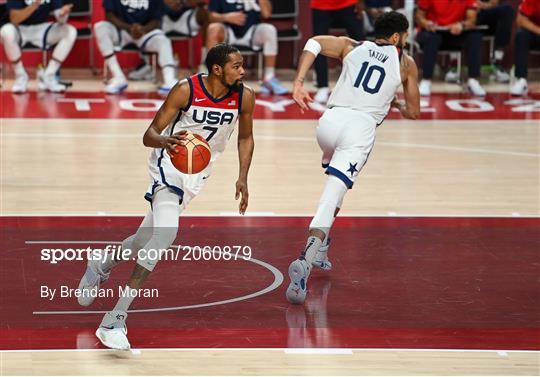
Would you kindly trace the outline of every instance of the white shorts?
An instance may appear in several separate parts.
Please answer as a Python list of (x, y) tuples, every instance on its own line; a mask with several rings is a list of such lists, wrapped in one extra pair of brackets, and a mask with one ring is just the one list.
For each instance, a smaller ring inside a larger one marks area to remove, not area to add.
[(317, 129), (317, 141), (323, 153), (322, 160), (322, 167), (326, 169), (326, 174), (331, 174), (342, 180), (349, 189), (352, 188), (358, 174), (367, 161), (374, 144), (376, 129), (376, 122), (374, 118), (367, 114), (360, 111), (341, 107), (334, 107), (325, 111), (319, 122)]
[(229, 44), (247, 47), (253, 49), (259, 49), (263, 46), (253, 46), (253, 35), (256, 29), (257, 25), (251, 26), (241, 38), (237, 37), (231, 27), (225, 25), (226, 33), (226, 38), (225, 42)]
[(178, 20), (174, 21), (168, 16), (164, 15), (162, 19), (162, 30), (166, 33), (173, 31), (186, 35), (192, 36), (196, 36), (200, 30), (200, 26), (197, 22), (196, 17), (197, 9), (193, 8), (186, 11), (182, 14)]
[(148, 41), (156, 36), (160, 35), (164, 36), (164, 32), (160, 29), (154, 29), (135, 40), (132, 37), (130, 33), (125, 30), (121, 30), (117, 28), (111, 22), (111, 24), (117, 31), (117, 38), (113, 42), (115, 51), (121, 51), (123, 47), (131, 43), (135, 43), (139, 49), (143, 52), (145, 51), (145, 47)]
[(21, 47), (28, 43), (32, 44), (32, 45), (41, 49), (46, 50), (50, 47), (47, 41), (47, 37), (50, 31), (54, 28), (60, 27), (63, 25), (59, 23), (48, 22), (32, 25), (16, 25), (19, 35), (19, 46)]
[(173, 165), (167, 152), (162, 149), (155, 149), (151, 154), (148, 163), (149, 171), (151, 182), (147, 191), (144, 196), (148, 201), (152, 202), (154, 194), (161, 189), (166, 187), (177, 194), (182, 208), (185, 209), (191, 200), (200, 193), (211, 173), (212, 169), (212, 161), (202, 172), (195, 174), (184, 174), (177, 170)]

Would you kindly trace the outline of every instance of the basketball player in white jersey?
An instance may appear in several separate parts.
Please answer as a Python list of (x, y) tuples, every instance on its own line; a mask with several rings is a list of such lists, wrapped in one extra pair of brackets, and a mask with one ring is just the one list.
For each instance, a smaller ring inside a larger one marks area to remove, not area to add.
[[(137, 263), (125, 288), (131, 293), (120, 298), (113, 310), (105, 314), (96, 335), (103, 344), (110, 348), (126, 350), (130, 348), (125, 322), (128, 309), (140, 288), (159, 260), (147, 254), (147, 250), (164, 250), (170, 247), (177, 235), (179, 216), (185, 207), (201, 190), (211, 173), (213, 163), (224, 150), (238, 119), (239, 123), (238, 141), (239, 163), (239, 175), (236, 184), (236, 199), (240, 198), (239, 213), (244, 214), (248, 205), (248, 191), (247, 178), (254, 148), (252, 129), (252, 116), (256, 97), (252, 89), (242, 84), (244, 74), (243, 57), (235, 47), (225, 44), (218, 44), (209, 51), (206, 60), (209, 75), (194, 75), (180, 82), (173, 88), (144, 135), (143, 140), (144, 145), (153, 149), (149, 161), (149, 171), (152, 182), (144, 197), (151, 202), (151, 207), (136, 233), (122, 242), (123, 251), (130, 250)], [(212, 151), (211, 163), (199, 174), (184, 174), (174, 168), (169, 155), (185, 138), (188, 131), (205, 137)], [(84, 306), (90, 305), (95, 297), (92, 292), (108, 279), (111, 269), (123, 259), (106, 255), (102, 260), (89, 260), (86, 271), (79, 285), (83, 293), (78, 302)]]
[[(374, 144), (376, 127), (382, 123), (391, 107), (396, 107), (406, 119), (416, 119), (420, 112), (419, 93), (417, 81), (417, 68), (413, 59), (403, 54), (402, 50), (407, 40), (408, 21), (401, 13), (391, 12), (381, 16), (374, 24), (376, 41), (357, 42), (346, 37), (320, 36), (309, 39), (300, 60), (293, 90), (293, 98), (302, 110), (308, 109), (306, 102), (313, 101), (303, 86), (306, 74), (319, 53), (343, 61), (343, 68), (335, 88), (328, 101), (328, 108), (320, 119), (317, 131), (317, 140), (323, 153), (322, 160), (328, 179), (322, 194), (317, 211), (310, 225), (307, 245), (299, 258), (291, 263), (289, 270), (291, 281), (286, 293), (288, 301), (295, 304), (303, 304), (307, 293), (307, 280), (313, 266), (328, 270), (332, 268), (327, 256), (330, 229), (336, 216), (340, 209), (347, 190), (352, 188), (359, 172), (366, 162)], [(397, 100), (396, 91), (403, 84), (405, 102)]]

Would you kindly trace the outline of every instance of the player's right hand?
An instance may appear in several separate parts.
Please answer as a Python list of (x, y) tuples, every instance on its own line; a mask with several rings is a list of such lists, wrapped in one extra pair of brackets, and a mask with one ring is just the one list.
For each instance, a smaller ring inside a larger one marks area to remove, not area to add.
[(142, 27), (142, 25), (135, 23), (133, 24), (132, 24), (130, 29), (130, 33), (133, 39), (138, 39), (144, 35)]
[(66, 4), (61, 8), (59, 16), (62, 17), (63, 17), (69, 14), (70, 13), (72, 8), (73, 8), (73, 4)]
[(304, 88), (303, 84), (298, 82), (299, 81), (295, 81), (293, 87), (293, 96), (292, 94), (293, 99), (297, 104), (300, 108), (300, 109), (303, 114), (304, 110), (309, 110), (308, 104), (309, 102), (313, 102), (313, 100), (310, 96), (306, 89)]
[(246, 18), (246, 14), (243, 12), (231, 12), (226, 14), (227, 20), (226, 18), (226, 22), (230, 23), (235, 25), (242, 26), (245, 24)]
[(182, 130), (172, 135), (165, 137), (165, 147), (169, 155), (173, 154), (175, 153), (175, 149), (177, 145), (182, 145), (187, 136), (187, 130)]

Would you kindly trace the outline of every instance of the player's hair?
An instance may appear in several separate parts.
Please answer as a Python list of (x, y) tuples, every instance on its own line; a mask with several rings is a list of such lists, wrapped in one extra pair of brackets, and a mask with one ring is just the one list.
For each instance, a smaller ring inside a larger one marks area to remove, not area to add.
[(406, 17), (402, 14), (395, 11), (391, 11), (383, 14), (376, 20), (374, 25), (374, 29), (375, 38), (388, 38), (395, 33), (403, 33), (407, 31), (409, 27), (409, 23)]
[(216, 45), (208, 51), (205, 62), (207, 68), (209, 73), (211, 73), (213, 65), (217, 64), (223, 68), (228, 61), (230, 54), (240, 52), (237, 48), (231, 45), (225, 43), (221, 43)]

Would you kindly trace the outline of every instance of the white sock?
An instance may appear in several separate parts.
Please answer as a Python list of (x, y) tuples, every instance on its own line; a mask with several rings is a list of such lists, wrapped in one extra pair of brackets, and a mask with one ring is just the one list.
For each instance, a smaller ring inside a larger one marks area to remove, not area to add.
[(323, 241), (319, 238), (314, 236), (309, 236), (307, 242), (306, 247), (302, 255), (303, 255), (307, 263), (311, 266), (312, 263), (315, 259), (316, 254), (321, 246)]
[(15, 75), (18, 76), (26, 75), (26, 72), (23, 65), (22, 60), (19, 60), (18, 62), (13, 65), (14, 71), (15, 71)]
[(201, 50), (201, 59), (200, 64), (203, 65), (205, 64), (205, 60), (207, 55), (207, 49), (206, 47), (202, 47)]
[(168, 66), (162, 68), (162, 72), (164, 84), (169, 84), (175, 81), (176, 81), (175, 76), (175, 71), (174, 67)]
[(137, 290), (133, 289), (131, 289), (127, 284), (124, 291), (127, 293), (125, 295), (120, 297), (118, 301), (113, 310), (118, 310), (127, 312), (129, 308), (129, 307), (137, 295)]
[(61, 65), (59, 62), (53, 59), (52, 58), (49, 62), (47, 67), (45, 71), (45, 75), (50, 76), (54, 76), (59, 69)]
[(268, 81), (275, 77), (275, 68), (273, 67), (266, 67), (264, 70), (264, 81)]
[(329, 175), (324, 189), (320, 199), (316, 213), (310, 224), (310, 229), (320, 229), (326, 234), (328, 233), (335, 219), (334, 215), (337, 207), (342, 203), (344, 197), (347, 192), (347, 188), (343, 182), (338, 178), (332, 175)]
[(121, 68), (115, 55), (110, 56), (106, 61), (108, 66), (111, 71), (113, 78), (125, 78), (124, 74)]

